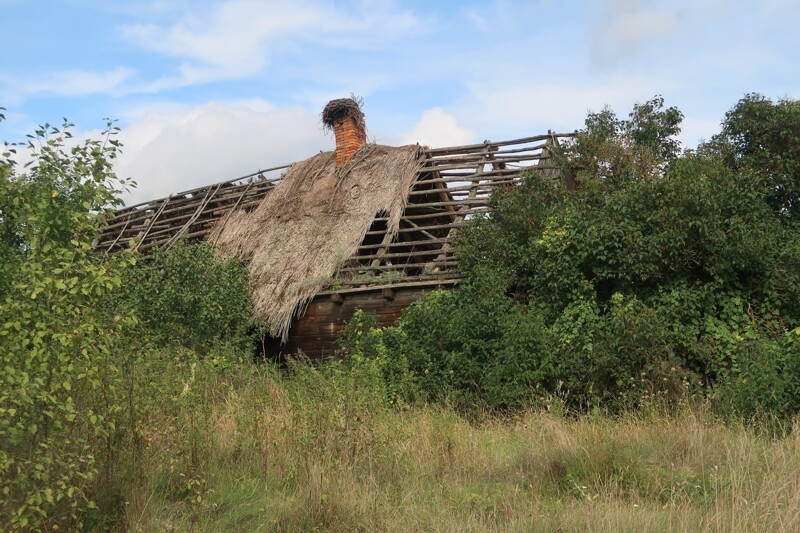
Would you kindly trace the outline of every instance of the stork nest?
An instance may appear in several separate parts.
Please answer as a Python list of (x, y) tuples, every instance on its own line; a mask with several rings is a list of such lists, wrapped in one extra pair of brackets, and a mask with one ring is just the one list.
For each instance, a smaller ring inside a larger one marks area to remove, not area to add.
[(332, 129), (334, 124), (346, 118), (352, 118), (357, 126), (365, 130), (365, 123), (364, 114), (361, 108), (361, 102), (353, 96), (349, 98), (336, 99), (329, 102), (323, 110), (321, 116), (324, 127), (329, 130)]

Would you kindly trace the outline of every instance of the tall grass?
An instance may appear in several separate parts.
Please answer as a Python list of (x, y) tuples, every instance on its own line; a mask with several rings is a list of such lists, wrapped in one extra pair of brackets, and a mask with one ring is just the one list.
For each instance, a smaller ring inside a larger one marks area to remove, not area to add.
[(380, 384), (368, 370), (325, 371), (301, 363), (282, 375), (265, 367), (232, 366), (224, 369), (204, 363), (162, 366), (155, 362), (145, 377), (152, 397), (139, 411), (136, 438), (126, 441), (115, 486), (123, 519), (116, 526), (131, 531), (262, 531), (266, 530), (393, 531), (557, 531), (800, 531), (800, 431), (772, 438), (767, 431), (721, 423), (700, 405), (666, 413), (655, 410), (612, 419), (604, 416), (563, 417), (556, 409), (531, 410), (511, 417), (481, 416), (468, 418), (447, 407), (415, 406), (399, 409), (388, 404)]

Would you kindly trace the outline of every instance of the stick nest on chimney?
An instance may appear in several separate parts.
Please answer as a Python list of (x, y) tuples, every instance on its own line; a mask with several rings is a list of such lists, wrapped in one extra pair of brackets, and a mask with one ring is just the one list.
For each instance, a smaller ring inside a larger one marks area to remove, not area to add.
[(324, 127), (329, 130), (332, 129), (334, 124), (346, 118), (352, 118), (357, 126), (365, 131), (366, 128), (365, 123), (364, 114), (361, 108), (361, 99), (353, 96), (349, 98), (336, 99), (329, 102), (324, 108), (321, 116)]

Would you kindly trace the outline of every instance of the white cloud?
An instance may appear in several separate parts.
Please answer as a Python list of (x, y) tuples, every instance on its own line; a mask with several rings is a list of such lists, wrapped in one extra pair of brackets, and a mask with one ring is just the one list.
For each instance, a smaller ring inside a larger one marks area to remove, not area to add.
[[(306, 159), (321, 150), (334, 149), (333, 137), (323, 132), (317, 115), (303, 108), (275, 107), (261, 99), (240, 101), (214, 102), (193, 106), (170, 103), (155, 104), (132, 111), (128, 117), (130, 124), (123, 128), (120, 138), (124, 151), (115, 164), (115, 170), (120, 177), (133, 178), (139, 185), (125, 200), (129, 204), (165, 196), (169, 194), (243, 175), (262, 169)], [(466, 144), (476, 141), (476, 131), (459, 125), (455, 117), (437, 107), (424, 112), (418, 122), (409, 133), (394, 138), (398, 144), (417, 143), (438, 146)]]
[(136, 72), (130, 68), (117, 67), (104, 71), (68, 70), (52, 72), (45, 77), (27, 80), (0, 76), (0, 82), (7, 87), (9, 93), (18, 95), (28, 95), (39, 94), (61, 96), (74, 96), (118, 92), (122, 84), (131, 78)]
[(162, 89), (193, 85), (211, 81), (245, 77), (263, 71), (275, 49), (291, 48), (302, 42), (341, 48), (362, 49), (379, 47), (400, 37), (415, 33), (426, 27), (410, 10), (396, 9), (391, 1), (362, 1), (346, 10), (330, 2), (308, 0), (304, 1), (275, 0), (269, 1), (245, 0), (231, 0), (216, 5), (206, 12), (196, 8), (188, 12), (176, 23), (169, 25), (145, 24), (121, 26), (120, 31), (123, 37), (144, 49), (183, 60), (176, 75), (142, 85), (138, 90), (145, 92), (156, 92)]
[[(501, 80), (477, 82), (469, 84), (470, 94), (450, 110), (461, 123), (477, 127), (481, 139), (488, 137), (494, 140), (545, 133), (551, 129), (560, 132), (569, 132), (583, 127), (588, 111), (597, 112), (608, 106), (622, 118), (626, 118), (635, 103), (643, 103), (657, 94), (665, 94), (665, 106), (676, 105), (685, 111), (687, 107), (699, 107), (693, 101), (693, 95), (681, 94), (681, 83), (649, 76), (611, 75), (583, 82), (556, 79), (540, 80), (529, 77), (516, 80)], [(701, 139), (708, 139), (719, 130), (720, 120), (725, 112), (724, 108), (710, 110), (704, 115), (688, 114), (682, 124), (682, 133), (678, 136), (685, 146), (694, 148)], [(675, 95), (683, 96), (683, 101), (675, 100)]]
[(477, 130), (460, 126), (455, 116), (449, 114), (440, 108), (433, 108), (423, 112), (420, 119), (410, 132), (399, 137), (400, 144), (412, 144), (416, 143), (433, 147), (453, 146), (473, 143), (476, 139)]
[(549, 129), (571, 131), (583, 126), (587, 111), (599, 111), (607, 104), (620, 113), (626, 113), (635, 102), (647, 100), (664, 87), (657, 80), (631, 76), (613, 76), (592, 83), (538, 80), (534, 79), (501, 80), (468, 84), (471, 94), (452, 111), (463, 120), (467, 117), (472, 124), (476, 124), (482, 132), (515, 132), (522, 135), (544, 133)]
[(679, 9), (653, 6), (653, 0), (606, 0), (606, 9), (596, 22), (592, 42), (592, 56), (596, 63), (602, 66), (606, 66), (615, 62), (622, 58), (630, 57), (649, 44), (669, 36), (676, 32), (681, 15)]
[(236, 102), (210, 103), (190, 107), (171, 104), (162, 104), (138, 110), (132, 115), (133, 121), (122, 131), (123, 154), (116, 163), (115, 170), (120, 177), (132, 177), (139, 184), (127, 202), (144, 201), (199, 186), (233, 178), (263, 169), (308, 158), (322, 149), (333, 149), (333, 140), (322, 133), (318, 116), (302, 108), (275, 108), (260, 99)]

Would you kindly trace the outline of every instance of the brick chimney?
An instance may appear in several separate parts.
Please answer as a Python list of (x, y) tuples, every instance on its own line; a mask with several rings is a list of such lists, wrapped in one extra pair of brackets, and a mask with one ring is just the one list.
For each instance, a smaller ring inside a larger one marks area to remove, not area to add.
[(333, 130), (336, 141), (336, 167), (340, 168), (347, 164), (358, 150), (366, 144), (367, 138), (363, 113), (361, 110), (360, 103), (353, 98), (346, 98), (334, 100), (328, 103), (322, 113), (322, 119), (325, 126)]
[(333, 123), (333, 129), (336, 140), (336, 167), (339, 168), (343, 166), (352, 159), (353, 155), (363, 146), (366, 144), (366, 132), (363, 126), (358, 125), (354, 119), (350, 117), (346, 117)]

